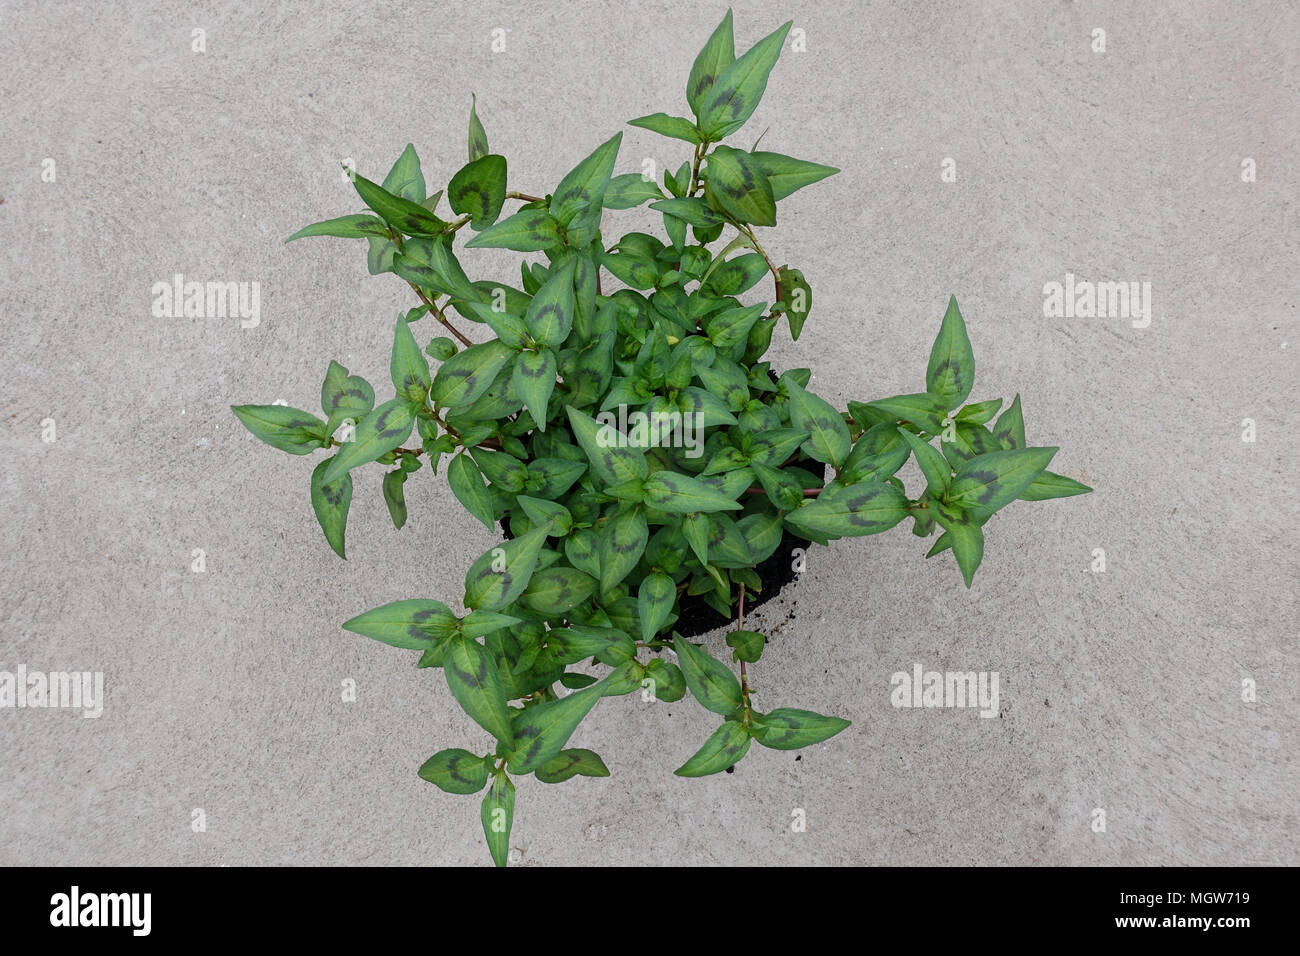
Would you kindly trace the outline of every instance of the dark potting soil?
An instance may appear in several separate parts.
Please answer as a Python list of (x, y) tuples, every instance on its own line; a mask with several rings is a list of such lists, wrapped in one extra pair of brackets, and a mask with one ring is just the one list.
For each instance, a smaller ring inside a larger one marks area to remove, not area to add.
[[(786, 529), (777, 550), (754, 569), (762, 584), (762, 591), (756, 594), (746, 588), (745, 603), (746, 612), (772, 599), (787, 585), (797, 579), (792, 552), (796, 549), (809, 550), (811, 542), (795, 535)], [(686, 638), (697, 637), (711, 630), (734, 623), (734, 618), (723, 617), (715, 608), (705, 602), (700, 595), (683, 595), (679, 600), (679, 616), (672, 628)]]

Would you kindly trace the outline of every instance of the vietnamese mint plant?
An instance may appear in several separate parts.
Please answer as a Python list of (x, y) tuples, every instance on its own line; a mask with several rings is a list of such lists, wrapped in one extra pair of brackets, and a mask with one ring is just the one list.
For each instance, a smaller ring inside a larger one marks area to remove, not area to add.
[[(371, 274), (392, 273), (409, 285), (418, 303), (396, 321), (384, 400), (368, 380), (331, 361), (322, 384), (320, 415), (280, 404), (236, 406), (233, 412), (258, 439), (294, 455), (326, 451), (310, 475), (310, 500), (328, 545), (342, 558), (355, 468), (379, 466), (384, 500), (397, 529), (406, 522), (405, 484), (424, 467), (444, 474), (457, 500), (496, 537), (466, 572), (461, 612), (432, 597), (414, 597), (367, 610), (341, 626), (394, 647), (416, 650), (484, 735), (431, 755), (418, 774), (447, 792), (478, 795), (487, 847), (498, 866), (506, 862), (518, 780), (529, 775), (546, 784), (609, 773), (596, 752), (567, 746), (584, 718), (602, 699), (641, 691), (649, 700), (676, 701), (689, 692), (720, 723), (676, 774), (691, 778), (731, 769), (754, 744), (787, 751), (826, 741), (849, 721), (760, 699), (748, 677), (764, 652), (765, 635), (745, 628), (744, 611), (779, 587), (769, 567), (790, 562), (789, 545), (879, 534), (907, 520), (918, 537), (940, 532), (926, 557), (951, 551), (968, 588), (982, 559), (987, 521), (1009, 504), (1080, 494), (1088, 487), (1047, 470), (1056, 448), (1028, 445), (1019, 399), (969, 402), (975, 370), (971, 344), (956, 299), (949, 300), (928, 358), (923, 390), (837, 406), (808, 390), (809, 368), (775, 370), (763, 358), (778, 327), (797, 341), (812, 308), (811, 289), (801, 270), (777, 264), (758, 232), (776, 225), (779, 201), (838, 171), (809, 160), (728, 143), (756, 109), (791, 24), (787, 23), (736, 57), (730, 10), (697, 56), (685, 85), (690, 118), (654, 112), (630, 123), (682, 142), (684, 161), (658, 184), (637, 173), (613, 175), (622, 134), (602, 142), (544, 196), (517, 191), (505, 157), (493, 152), (474, 106), (469, 113), (468, 160), (439, 191), (430, 194), (415, 149), (408, 145), (381, 184), (349, 172), (366, 210), (317, 223), (289, 237), (330, 236), (363, 240)], [(517, 283), (470, 276), (460, 262), (475, 247), (525, 252)], [(611, 243), (603, 230), (605, 212), (648, 205), (663, 236), (631, 231)], [(734, 622), (721, 659), (696, 642), (701, 612)], [(925, 483), (909, 492), (897, 472), (914, 457)]]

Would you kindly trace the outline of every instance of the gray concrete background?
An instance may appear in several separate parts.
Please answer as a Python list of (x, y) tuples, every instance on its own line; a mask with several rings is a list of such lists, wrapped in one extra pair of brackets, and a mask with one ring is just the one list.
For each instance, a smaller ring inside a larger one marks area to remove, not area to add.
[[(1011, 508), (989, 525), (987, 558), (968, 593), (949, 555), (929, 561), (907, 529), (814, 551), (802, 581), (760, 616), (778, 636), (754, 672), (762, 706), (800, 706), (852, 718), (852, 728), (801, 756), (756, 747), (734, 773), (690, 782), (671, 775), (716, 723), (698, 705), (603, 701), (573, 740), (604, 755), (611, 779), (521, 785), (512, 843), (526, 864), (813, 863), (1257, 864), (1297, 862), (1296, 422), (1299, 13), (1295, 3), (973, 3), (965, 5), (736, 3), (737, 44), (743, 49), (790, 16), (806, 33), (806, 52), (786, 51), (739, 146), (770, 126), (763, 147), (839, 166), (844, 172), (785, 201), (767, 248), (806, 273), (816, 291), (813, 315), (799, 344), (778, 333), (773, 363), (814, 367), (813, 387), (837, 402), (917, 390), (948, 294), (957, 293), (976, 349), (976, 399), (1022, 393), (1030, 442), (1062, 446), (1053, 468), (1096, 486), (1092, 496)], [(471, 90), (495, 151), (509, 157), (512, 188), (544, 192), (596, 143), (624, 129), (617, 173), (682, 161), (689, 147), (621, 124), (649, 111), (685, 112), (684, 78), (723, 5), (650, 3), (161, 5), (10, 2), (0, 6), (0, 183), (4, 532), (0, 669), (103, 670), (108, 698), (100, 720), (58, 710), (0, 710), (0, 862), (124, 864), (486, 864), (476, 799), (443, 794), (414, 773), (431, 752), (484, 739), (417, 657), (341, 631), (341, 620), (398, 597), (459, 598), (466, 566), (493, 542), (425, 468), (408, 483), (409, 525), (394, 532), (381, 501), (378, 468), (358, 473), (346, 564), (327, 549), (307, 500), (311, 462), (270, 450), (238, 427), (229, 405), (280, 400), (314, 410), (329, 359), (384, 383), (394, 314), (411, 296), (394, 276), (368, 277), (360, 242), (281, 240), (303, 224), (360, 209), (339, 160), (378, 180), (410, 139), (440, 185), (461, 165)], [(927, 668), (1000, 672), (1002, 716), (891, 707), (888, 676), (919, 661)], [(150, 286), (174, 275), (261, 283), (262, 324), (152, 317)], [(1042, 286), (1066, 276), (1153, 283), (1154, 321), (1043, 318)], [(464, 255), (474, 276), (518, 277), (517, 254)], [(650, 221), (610, 213), (607, 235)], [(793, 808), (807, 811), (807, 833), (790, 832)], [(344, 678), (358, 683), (357, 703), (340, 701)], [(206, 54), (191, 52), (193, 28), (206, 30)], [(957, 182), (940, 181), (944, 157), (956, 160)], [(193, 548), (206, 552), (206, 573), (190, 572)], [(1242, 702), (1244, 678), (1257, 682), (1258, 701)], [(1242, 419), (1256, 421), (1257, 442), (1242, 441)]]

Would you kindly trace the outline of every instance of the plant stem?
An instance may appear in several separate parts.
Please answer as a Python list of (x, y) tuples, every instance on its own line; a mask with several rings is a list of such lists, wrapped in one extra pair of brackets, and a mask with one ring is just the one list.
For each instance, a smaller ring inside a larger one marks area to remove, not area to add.
[(460, 332), (447, 318), (445, 314), (432, 299), (427, 296), (425, 292), (413, 283), (407, 282), (423, 303), (428, 306), (431, 312), (464, 346), (469, 347), (475, 344)]
[[(816, 497), (820, 492), (824, 490), (824, 487), (809, 489), (803, 489), (803, 497)], [(752, 487), (745, 489), (744, 493), (751, 495), (761, 495), (766, 493), (764, 488), (759, 487)]]
[[(742, 696), (747, 711), (750, 703), (749, 699), (750, 691), (747, 681), (746, 661), (740, 659), (740, 673)], [(742, 582), (739, 586), (738, 630), (744, 630), (744, 607), (745, 587)]]
[(758, 241), (751, 226), (732, 220), (734, 226), (748, 237), (754, 248), (764, 259), (774, 279), (776, 301), (781, 301), (780, 273), (778, 269)]
[(521, 200), (527, 202), (539, 202), (544, 201), (544, 197), (538, 197), (515, 191), (509, 191), (506, 195), (507, 198)]
[(693, 196), (700, 184), (699, 175), (700, 164), (709, 146), (709, 142), (705, 141), (696, 145), (693, 160), (690, 187), (687, 194), (688, 197)]

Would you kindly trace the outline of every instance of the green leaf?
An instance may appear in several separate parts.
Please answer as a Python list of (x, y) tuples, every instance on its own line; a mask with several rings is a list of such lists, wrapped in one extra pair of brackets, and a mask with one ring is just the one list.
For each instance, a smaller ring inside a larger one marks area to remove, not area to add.
[(1003, 450), (1000, 444), (987, 427), (960, 420), (954, 420), (955, 428), (944, 432), (940, 446), (941, 451), (953, 467), (960, 467), (964, 462), (981, 454)]
[(982, 559), (984, 547), (984, 535), (976, 517), (959, 509), (939, 507), (932, 507), (935, 521), (944, 527), (967, 588), (971, 587), (973, 576)]
[(713, 205), (739, 221), (761, 226), (775, 226), (776, 212), (772, 189), (758, 165), (747, 153), (724, 146), (717, 146), (708, 157), (706, 169), (706, 199)]
[(774, 152), (750, 152), (752, 157), (767, 178), (772, 189), (774, 200), (779, 201), (801, 188), (826, 178), (841, 171), (837, 168), (797, 159)]
[(708, 93), (701, 101), (703, 109), (699, 114), (699, 128), (709, 141), (717, 141), (741, 128), (756, 108), (765, 90), (770, 73), (780, 55), (782, 44), (793, 22), (789, 20), (721, 71)]
[[(754, 286), (768, 274), (767, 264), (762, 255), (752, 253), (735, 257), (718, 265), (708, 277), (707, 287), (716, 295), (722, 297), (740, 295)], [(715, 260), (716, 265), (721, 260)]]
[(538, 352), (526, 351), (520, 353), (513, 366), (511, 382), (541, 431), (545, 431), (549, 401), (556, 385), (557, 367), (555, 356), (548, 347)]
[(687, 689), (684, 677), (679, 667), (668, 661), (655, 657), (647, 664), (645, 670), (645, 678), (653, 682), (650, 688), (652, 698), (659, 701), (671, 703), (683, 698)]
[(637, 479), (643, 479), (649, 474), (649, 467), (643, 452), (633, 447), (617, 447), (622, 437), (611, 425), (599, 424), (588, 415), (570, 405), (566, 407), (573, 433), (589, 459), (593, 473), (607, 486), (619, 485)]
[(575, 567), (595, 577), (599, 577), (600, 571), (597, 551), (598, 545), (595, 533), (588, 529), (575, 529), (564, 539), (564, 551), (566, 559)]
[(430, 375), (428, 361), (417, 344), (406, 320), (399, 317), (396, 326), (390, 364), (390, 374), (397, 393), (415, 404), (423, 403), (430, 385)]
[(550, 536), (566, 536), (572, 526), (572, 515), (565, 506), (556, 502), (520, 494), (515, 498), (530, 520), (536, 526), (545, 526)]
[(290, 242), (303, 237), (324, 236), (345, 238), (388, 237), (388, 228), (380, 219), (364, 214), (353, 214), (312, 224), (291, 235), (285, 242)]
[(629, 659), (618, 664), (599, 683), (600, 689), (603, 696), (620, 696), (630, 694), (641, 687), (644, 676), (644, 667), (636, 659)]
[(810, 312), (812, 299), (810, 286), (800, 270), (783, 267), (779, 270), (780, 282), (780, 301), (786, 305), (785, 312), (789, 324), (792, 340), (797, 341), (806, 320)]
[(947, 409), (953, 409), (962, 404), (971, 392), (974, 376), (974, 357), (967, 331), (954, 295), (949, 303), (930, 355), (926, 378), (927, 391), (940, 399)]
[(732, 412), (742, 411), (749, 400), (749, 389), (745, 372), (735, 363), (723, 358), (716, 358), (711, 366), (697, 367), (695, 371), (705, 388), (712, 394), (720, 398)]
[(394, 271), (394, 261), (398, 251), (395, 243), (390, 239), (383, 239), (376, 237), (368, 237), (367, 270), (372, 275), (376, 275)]
[(466, 248), (503, 248), (519, 251), (541, 251), (559, 244), (558, 224), (546, 210), (537, 208), (525, 208), (486, 229), (465, 243)]
[(461, 312), (468, 311), (470, 316), (486, 323), (505, 345), (514, 350), (521, 350), (529, 336), (523, 316), (497, 310), (486, 303), (476, 302), (465, 302)]
[(630, 288), (642, 291), (653, 288), (659, 278), (659, 268), (653, 260), (629, 254), (603, 254), (601, 258), (601, 265)]
[[(413, 144), (408, 143), (399, 158), (390, 170), (382, 185), (385, 190), (392, 194), (415, 203), (422, 203), (425, 199), (426, 184), (421, 169), (419, 159)], [(429, 212), (433, 211), (432, 207), (426, 207)]]
[(706, 334), (715, 347), (723, 353), (742, 351), (750, 330), (757, 321), (766, 307), (766, 303), (761, 302), (750, 306), (724, 310), (708, 317), (703, 321)]
[(630, 173), (612, 177), (606, 191), (604, 198), (604, 208), (618, 210), (632, 208), (651, 200), (662, 200), (664, 197), (662, 192), (652, 180), (647, 180), (639, 173)]
[(710, 737), (703, 747), (681, 767), (674, 771), (675, 775), (686, 777), (700, 777), (724, 771), (741, 760), (748, 751), (751, 739), (749, 729), (738, 721), (725, 721)]
[(756, 435), (751, 446), (750, 457), (752, 462), (775, 468), (782, 466), (809, 437), (809, 431), (798, 429), (777, 428), (762, 431)]
[(471, 346), (454, 355), (440, 366), (431, 387), (431, 396), (436, 404), (443, 407), (469, 404), (484, 394), (492, 385), (498, 373), (515, 353), (506, 345), (497, 339)]
[(513, 747), (514, 739), (511, 729), (510, 713), (500, 673), (491, 655), (476, 640), (459, 636), (451, 639), (445, 655), (443, 666), (449, 688), (467, 715), (495, 737), (507, 748)]
[(594, 577), (571, 567), (551, 567), (534, 573), (528, 587), (520, 598), (521, 603), (531, 610), (548, 617), (559, 616), (586, 600), (596, 590), (597, 582)]
[(835, 536), (860, 536), (880, 533), (893, 527), (907, 516), (908, 501), (906, 495), (892, 484), (874, 480), (869, 480), (827, 490), (797, 510), (786, 514), (784, 521), (797, 532), (808, 532), (820, 538)]
[(476, 112), (476, 96), (472, 93), (472, 103), (469, 121), (468, 144), (468, 160), (472, 162), (485, 156), (489, 153), (488, 140), (483, 126)]
[(543, 457), (533, 460), (527, 467), (526, 491), (539, 497), (554, 499), (563, 494), (587, 469), (587, 465), (581, 462), (564, 459)]
[(933, 498), (939, 498), (946, 493), (951, 483), (952, 473), (950, 464), (933, 446), (905, 429), (900, 428), (896, 431), (913, 452), (927, 482), (928, 491)]
[(727, 633), (726, 644), (734, 649), (736, 659), (750, 663), (758, 662), (767, 641), (762, 633), (749, 630), (735, 630)]
[(895, 474), (911, 456), (911, 447), (902, 436), (900, 429), (891, 422), (882, 422), (867, 429), (855, 444), (841, 471), (840, 480), (850, 483), (874, 477), (883, 480)]
[(764, 715), (754, 714), (752, 729), (754, 739), (762, 745), (773, 749), (784, 750), (795, 750), (829, 739), (850, 725), (850, 721), (839, 718), (823, 716), (811, 711), (786, 708), (781, 708)]
[(1044, 470), (1033, 481), (1019, 496), (1020, 500), (1031, 501), (1040, 501), (1088, 493), (1094, 489), (1073, 479)]
[(507, 187), (507, 163), (504, 157), (488, 153), (470, 162), (454, 175), (447, 188), (447, 197), (453, 211), (459, 215), (471, 215), (470, 227), (476, 231), (481, 231), (495, 222), (501, 211), (506, 197)]
[(608, 592), (622, 581), (636, 565), (645, 549), (649, 537), (647, 522), (641, 508), (631, 508), (605, 521), (603, 528), (598, 529), (598, 552), (600, 571), (600, 587), (602, 593)]
[(794, 477), (774, 468), (754, 462), (751, 466), (769, 499), (775, 507), (783, 511), (793, 511), (802, 505), (804, 498), (802, 486)]
[(297, 455), (307, 454), (315, 449), (328, 445), (328, 435), (325, 422), (309, 413), (283, 404), (231, 406), (233, 412), (253, 435), (275, 448)]
[(611, 627), (594, 627), (578, 625), (572, 625), (566, 628), (554, 628), (546, 632), (547, 646), (558, 663), (566, 665), (576, 663), (587, 658), (596, 657), (609, 663), (617, 663), (635, 658), (636, 644), (624, 631)]
[(405, 398), (396, 398), (377, 407), (357, 423), (352, 441), (343, 443), (321, 479), (324, 484), (331, 484), (353, 467), (372, 461), (400, 446), (411, 433), (414, 415), (411, 405)]
[(672, 611), (676, 600), (676, 587), (671, 576), (661, 572), (653, 572), (643, 579), (638, 590), (638, 610), (641, 626), (641, 640), (647, 642), (652, 641), (663, 627)]
[(496, 866), (503, 867), (507, 866), (510, 833), (512, 826), (516, 792), (513, 782), (502, 772), (493, 778), (491, 787), (485, 796), (481, 806), (481, 822), (490, 853)]
[(425, 354), (439, 361), (445, 361), (457, 352), (457, 347), (451, 338), (444, 336), (437, 336), (430, 340), (425, 349)]
[(579, 724), (602, 696), (602, 687), (596, 685), (558, 700), (550, 701), (515, 712), (513, 720), (514, 743), (513, 753), (508, 762), (509, 771), (516, 774), (530, 773), (545, 765), (559, 754)]
[(409, 599), (389, 603), (373, 609), (346, 621), (341, 625), (343, 629), (366, 636), (393, 647), (426, 650), (430, 649), (454, 635), (457, 618), (446, 605), (432, 599)]
[(373, 409), (375, 397), (373, 389), (365, 379), (359, 376), (349, 376), (347, 369), (332, 359), (322, 386), (321, 398), (322, 408), (327, 417), (326, 431), (332, 434), (345, 419), (356, 421)]
[(467, 454), (459, 454), (452, 458), (447, 469), (447, 478), (453, 494), (470, 513), (479, 520), (490, 530), (495, 530), (495, 517), (492, 497), (477, 466)]
[(790, 422), (793, 427), (808, 432), (810, 436), (802, 447), (805, 453), (815, 460), (831, 464), (838, 469), (847, 458), (851, 448), (851, 436), (842, 414), (822, 398), (803, 389), (792, 377), (785, 381), (790, 400)]
[(458, 794), (471, 794), (480, 792), (488, 782), (488, 767), (483, 758), (463, 749), (445, 749), (430, 757), (419, 769), (419, 776), (449, 793)]
[(742, 694), (739, 682), (729, 669), (702, 649), (677, 635), (673, 643), (687, 686), (702, 706), (715, 713), (726, 715), (731, 713), (742, 704)]
[(523, 536), (504, 542), (485, 553), (472, 564), (466, 576), (465, 606), (473, 609), (500, 610), (520, 596), (529, 583), (546, 539), (546, 529), (534, 529)]
[(700, 118), (709, 94), (718, 78), (735, 60), (732, 13), (729, 9), (695, 59), (688, 79), (686, 93), (688, 102), (696, 117)]
[(994, 399), (972, 404), (968, 404), (961, 408), (954, 417), (958, 423), (968, 423), (972, 425), (982, 425), (994, 417), (1002, 404), (1002, 399)]
[(345, 529), (353, 489), (350, 473), (330, 485), (323, 484), (321, 478), (328, 467), (330, 458), (320, 462), (313, 471), (310, 484), (312, 505), (319, 524), (330, 546), (341, 558), (345, 558)]
[(700, 136), (693, 123), (688, 119), (672, 116), (659, 112), (628, 121), (628, 125), (647, 129), (665, 136), (696, 144), (700, 142)]
[(488, 635), (522, 622), (519, 618), (484, 610), (471, 611), (461, 622), (461, 634), (468, 639)]
[(703, 199), (695, 198), (674, 198), (651, 202), (650, 207), (668, 216), (681, 220), (690, 225), (699, 228), (708, 228), (722, 225), (724, 221), (719, 215), (711, 210)]
[(573, 324), (575, 302), (574, 289), (574, 279), (576, 260), (571, 258), (562, 266), (555, 269), (531, 300), (525, 316), (525, 325), (538, 343), (552, 347), (559, 347), (568, 336)]
[(418, 255), (421, 261), (427, 264), (434, 270), (438, 277), (437, 290), (451, 296), (454, 300), (472, 302), (480, 299), (481, 293), (468, 278), (453, 252), (450, 240), (441, 239), (437, 240), (411, 239), (405, 246), (406, 251), (414, 255)]
[(352, 179), (355, 188), (369, 207), (397, 230), (411, 236), (437, 236), (443, 232), (446, 223), (426, 210), (417, 203), (393, 193), (366, 178), (354, 173)]
[(385, 474), (382, 484), (383, 496), (393, 522), (396, 528), (400, 530), (404, 525), (407, 519), (407, 509), (404, 497), (404, 484), (408, 473), (402, 469), (398, 469)]
[(609, 771), (600, 757), (591, 750), (583, 749), (568, 749), (562, 751), (548, 762), (536, 770), (535, 775), (539, 781), (549, 784), (558, 784), (578, 775), (593, 777), (609, 777)]
[(949, 410), (945, 403), (937, 397), (927, 392), (901, 395), (870, 402), (864, 407), (885, 413), (894, 421), (905, 421), (913, 423), (931, 434), (941, 434), (944, 428), (943, 422)]
[(954, 476), (945, 501), (979, 518), (986, 518), (1002, 507), (1017, 499), (1044, 470), (1058, 449), (1053, 447), (998, 451), (976, 456), (963, 463)]
[(952, 536), (949, 532), (945, 531), (936, 539), (935, 543), (930, 550), (925, 556), (927, 559), (948, 550), (952, 545)]
[(707, 513), (730, 510), (739, 510), (742, 506), (713, 487), (689, 476), (666, 470), (659, 470), (652, 475), (644, 482), (644, 500), (647, 506), (672, 514)]
[(604, 195), (612, 173), (622, 136), (620, 132), (602, 144), (565, 176), (558, 185), (550, 201), (551, 214), (561, 226), (567, 228), (576, 221), (585, 221), (589, 215), (598, 220), (603, 206)]
[[(772, 556), (780, 545), (784, 533), (783, 516), (775, 512), (757, 511), (743, 517), (736, 523), (736, 529), (748, 546), (751, 564), (756, 564)], [(752, 572), (749, 567), (732, 570)]]
[(689, 514), (684, 516), (682, 527), (683, 534), (702, 567), (708, 564), (708, 548), (711, 535), (711, 523), (708, 517), (702, 514)]
[(1024, 448), (1027, 444), (1020, 398), (1017, 393), (1012, 403), (998, 418), (993, 429), (993, 437), (1006, 450)]

